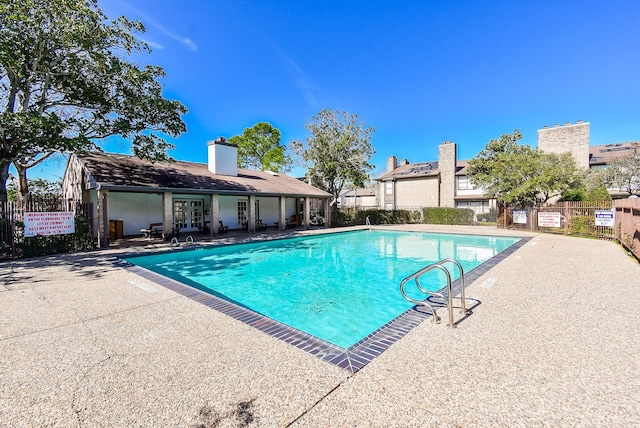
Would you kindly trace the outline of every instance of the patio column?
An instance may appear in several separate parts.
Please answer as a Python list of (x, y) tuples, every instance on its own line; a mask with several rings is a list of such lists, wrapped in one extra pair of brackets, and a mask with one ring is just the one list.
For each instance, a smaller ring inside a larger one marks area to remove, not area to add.
[(279, 208), (278, 225), (278, 229), (283, 232), (286, 228), (286, 197), (284, 196), (279, 196)]
[(163, 225), (163, 238), (171, 237), (173, 234), (174, 223), (173, 210), (173, 201), (172, 192), (164, 192), (162, 197), (163, 203), (163, 213), (162, 217)]
[(255, 233), (256, 218), (256, 211), (255, 209), (256, 199), (255, 195), (249, 195), (248, 201), (247, 224), (248, 224), (247, 228), (249, 233)]
[(220, 209), (219, 200), (219, 195), (212, 194), (210, 197), (210, 202), (209, 206), (210, 212), (210, 226), (209, 231), (210, 237), (212, 237), (219, 234), (219, 213)]
[(309, 198), (308, 196), (304, 198), (304, 228), (309, 230), (310, 226), (310, 196)]
[(325, 226), (330, 228), (331, 224), (331, 212), (330, 199), (326, 198), (324, 200), (324, 214)]
[(109, 232), (108, 211), (108, 196), (109, 192), (106, 190), (97, 190), (98, 210), (98, 226), (97, 230), (98, 246), (100, 248), (105, 248), (109, 246)]

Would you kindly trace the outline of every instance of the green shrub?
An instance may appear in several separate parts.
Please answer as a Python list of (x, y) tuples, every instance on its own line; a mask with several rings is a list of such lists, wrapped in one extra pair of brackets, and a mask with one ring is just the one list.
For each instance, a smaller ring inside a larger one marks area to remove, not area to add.
[(355, 224), (355, 212), (351, 211), (336, 210), (332, 212), (332, 221), (331, 223), (332, 227), (341, 227), (350, 226)]
[(365, 225), (368, 217), (371, 225), (390, 224), (409, 224), (421, 222), (421, 212), (418, 210), (390, 210), (368, 209), (363, 211), (343, 210), (334, 212), (332, 218), (332, 227), (339, 227), (357, 225)]
[(596, 237), (597, 235), (595, 227), (595, 218), (592, 216), (571, 216), (569, 223), (569, 235), (587, 236), (591, 236)]
[(366, 224), (367, 217), (369, 218), (370, 224), (374, 225), (379, 224), (403, 224), (420, 223), (420, 211), (402, 210), (391, 210), (369, 209), (367, 210), (356, 212), (356, 224)]
[(423, 223), (430, 224), (462, 225), (470, 225), (474, 223), (474, 212), (472, 209), (462, 208), (434, 207), (430, 208), (423, 208)]

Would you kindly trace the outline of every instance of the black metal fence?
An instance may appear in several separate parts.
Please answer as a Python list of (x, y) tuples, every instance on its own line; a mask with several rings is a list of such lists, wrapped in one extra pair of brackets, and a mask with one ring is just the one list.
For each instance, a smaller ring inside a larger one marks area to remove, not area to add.
[[(15, 202), (0, 202), (0, 260), (25, 257), (29, 257), (75, 251), (81, 251), (94, 248), (93, 231), (93, 204), (49, 198), (33, 198), (22, 204)], [(74, 233), (59, 235), (35, 236), (25, 236), (24, 229), (24, 212), (55, 212), (57, 211), (69, 211), (74, 212)]]

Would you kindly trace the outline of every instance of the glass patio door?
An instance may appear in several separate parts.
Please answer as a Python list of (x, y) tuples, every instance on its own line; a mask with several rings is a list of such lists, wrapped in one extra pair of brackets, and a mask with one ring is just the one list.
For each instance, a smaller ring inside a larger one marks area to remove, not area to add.
[(202, 228), (204, 224), (204, 200), (174, 200), (174, 224), (177, 229), (193, 229)]

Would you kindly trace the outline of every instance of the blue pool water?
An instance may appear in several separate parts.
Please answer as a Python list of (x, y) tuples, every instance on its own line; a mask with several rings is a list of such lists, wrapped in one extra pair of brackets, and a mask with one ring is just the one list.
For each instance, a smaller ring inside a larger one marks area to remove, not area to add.
[[(467, 272), (517, 242), (520, 238), (514, 238), (368, 230), (338, 233), (208, 248), (191, 251), (177, 251), (154, 255), (129, 257), (126, 261), (231, 301), (278, 321), (344, 348), (349, 347), (412, 307), (399, 293), (399, 283), (406, 276), (430, 264), (445, 258), (453, 258), (459, 261)], [(446, 283), (443, 273), (438, 270), (421, 280), (422, 285), (435, 290), (442, 288)], [(425, 298), (414, 291), (411, 297)], [(454, 280), (459, 276), (458, 269), (454, 269)]]

